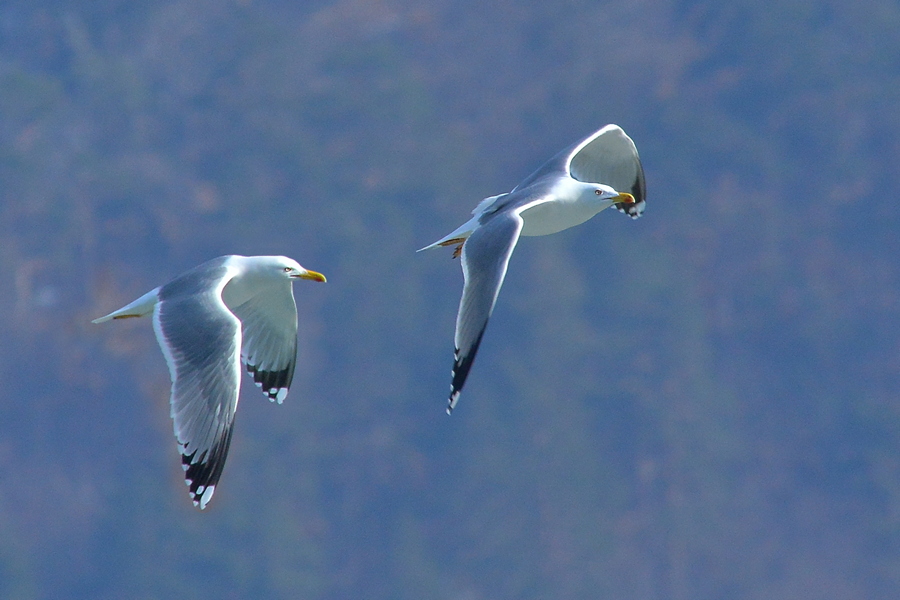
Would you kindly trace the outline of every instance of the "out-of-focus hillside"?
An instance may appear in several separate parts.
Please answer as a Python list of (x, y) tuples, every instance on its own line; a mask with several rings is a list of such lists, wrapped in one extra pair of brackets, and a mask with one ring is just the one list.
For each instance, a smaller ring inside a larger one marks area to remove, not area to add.
[[(893, 598), (900, 583), (900, 265), (900, 6), (890, 1), (681, 2), (661, 0), (547, 3), (370, 1), (76, 2), (8, 0), (0, 6), (0, 345), (0, 598), (347, 598), (388, 599), (608, 598), (644, 600)], [(189, 505), (168, 416), (168, 375), (148, 322), (89, 323), (195, 264), (224, 253), (288, 255), (329, 276), (327, 286), (295, 285), (300, 315), (300, 359), (293, 389), (284, 406), (272, 406), (250, 385), (244, 390), (232, 450), (214, 501), (203, 514)], [(461, 275), (449, 252), (413, 252), (457, 227), (481, 198), (507, 191), (559, 149), (610, 121), (622, 125), (639, 146), (648, 178), (648, 213), (635, 223), (611, 211), (565, 233), (520, 242), (472, 376), (452, 418), (444, 414)]]

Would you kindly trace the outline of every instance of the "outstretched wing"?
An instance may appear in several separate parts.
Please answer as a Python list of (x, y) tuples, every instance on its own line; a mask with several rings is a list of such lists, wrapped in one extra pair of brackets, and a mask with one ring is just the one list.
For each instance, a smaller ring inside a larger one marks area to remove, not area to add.
[(243, 335), (243, 346), (241, 350), (241, 357), (248, 371), (270, 400), (282, 403), (289, 391), (296, 365), (298, 319), (296, 306), (290, 281), (279, 282), (264, 286), (247, 301), (239, 305), (229, 307), (242, 323)]
[(541, 177), (553, 174), (559, 175), (565, 173), (582, 182), (597, 183), (608, 185), (618, 191), (630, 193), (636, 200), (633, 204), (615, 203), (617, 209), (633, 218), (639, 218), (645, 209), (646, 187), (642, 165), (635, 145), (629, 136), (617, 125), (609, 124), (580, 141), (561, 151), (522, 182), (516, 189), (523, 188)]
[(509, 261), (523, 226), (523, 221), (517, 211), (504, 211), (493, 216), (474, 231), (466, 241), (462, 250), (462, 265), (465, 281), (456, 324), (454, 364), (452, 372), (451, 391), (447, 410), (448, 414), (454, 409), (473, 362), (504, 279)]
[(204, 508), (211, 498), (222, 472), (230, 444), (239, 391), (241, 331), (240, 323), (221, 301), (221, 290), (231, 274), (226, 266), (202, 272), (191, 272), (159, 289), (159, 302), (154, 309), (153, 320), (157, 339), (167, 361), (172, 381), (171, 412), (186, 479), (194, 504)]
[(570, 155), (568, 169), (571, 176), (579, 181), (606, 184), (618, 191), (631, 193), (635, 200), (633, 204), (617, 203), (616, 208), (634, 218), (638, 218), (643, 212), (645, 207), (646, 187), (642, 165), (635, 145), (629, 136), (617, 125), (607, 125), (574, 147)]

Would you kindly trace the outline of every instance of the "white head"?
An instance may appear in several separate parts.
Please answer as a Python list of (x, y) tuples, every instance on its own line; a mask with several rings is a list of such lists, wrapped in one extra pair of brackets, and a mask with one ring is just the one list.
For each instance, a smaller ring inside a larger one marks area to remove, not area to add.
[(294, 260), (290, 258), (282, 256), (259, 256), (250, 258), (257, 270), (268, 275), (270, 274), (276, 277), (282, 277), (290, 280), (299, 279), (304, 279), (321, 282), (326, 282), (325, 276), (320, 273), (306, 269)]
[(630, 193), (621, 193), (609, 186), (604, 184), (591, 183), (586, 185), (590, 186), (592, 192), (596, 197), (597, 201), (604, 202), (609, 202), (610, 205), (619, 203), (632, 204), (636, 201)]

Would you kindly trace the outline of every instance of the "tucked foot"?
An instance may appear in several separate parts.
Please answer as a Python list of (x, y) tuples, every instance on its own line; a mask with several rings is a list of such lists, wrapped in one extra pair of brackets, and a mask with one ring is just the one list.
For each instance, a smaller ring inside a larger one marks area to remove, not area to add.
[(457, 245), (452, 256), (453, 259), (458, 258), (461, 254), (463, 246), (466, 240), (463, 236), (462, 237), (450, 239), (440, 243), (439, 245), (443, 247)]

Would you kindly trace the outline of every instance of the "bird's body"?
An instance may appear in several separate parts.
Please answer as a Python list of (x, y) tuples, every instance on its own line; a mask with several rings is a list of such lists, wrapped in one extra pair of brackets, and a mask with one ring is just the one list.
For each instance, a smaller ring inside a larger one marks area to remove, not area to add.
[(294, 373), (296, 356), (297, 313), (291, 288), (294, 279), (326, 280), (321, 274), (305, 269), (290, 258), (270, 256), (248, 257), (229, 255), (206, 262), (142, 296), (124, 307), (94, 321), (100, 323), (110, 320), (152, 315), (154, 330), (172, 378), (171, 413), (187, 482), (194, 504), (204, 508), (212, 497), (228, 452), (238, 400), (242, 362), (269, 399), (281, 403), (287, 395)]
[(583, 223), (611, 205), (635, 219), (642, 214), (645, 204), (645, 185), (643, 171), (634, 143), (617, 125), (608, 125), (559, 153), (507, 194), (486, 198), (473, 211), (473, 217), (451, 233), (421, 250), (444, 246), (457, 245), (454, 257), (461, 255), (465, 282), (456, 325), (455, 354), (448, 413), (454, 408), (473, 361), (505, 276), (509, 259), (520, 236), (539, 236), (552, 234)]

